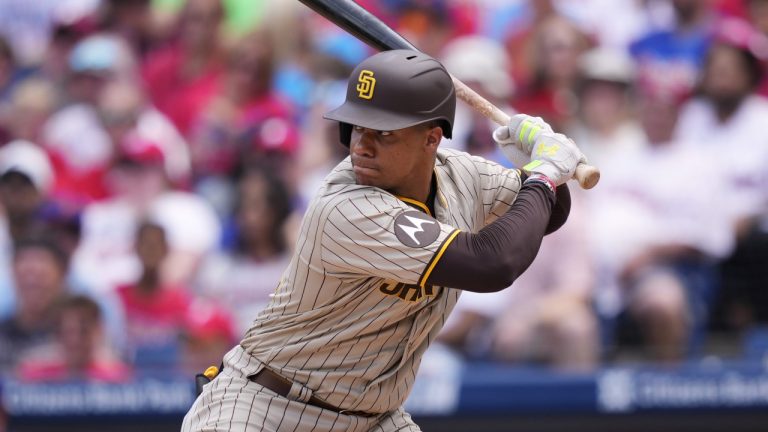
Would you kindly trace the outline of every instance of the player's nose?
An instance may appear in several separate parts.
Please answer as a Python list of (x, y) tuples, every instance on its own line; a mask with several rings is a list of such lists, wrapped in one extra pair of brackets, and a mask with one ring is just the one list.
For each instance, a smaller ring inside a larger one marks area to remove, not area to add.
[(351, 142), (351, 149), (354, 154), (360, 156), (373, 157), (375, 154), (375, 143), (376, 131), (365, 128), (355, 128), (352, 133)]

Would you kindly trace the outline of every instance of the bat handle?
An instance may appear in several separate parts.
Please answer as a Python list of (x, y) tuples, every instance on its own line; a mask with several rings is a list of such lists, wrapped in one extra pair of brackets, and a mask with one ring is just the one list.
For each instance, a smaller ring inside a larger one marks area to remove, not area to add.
[[(465, 102), (484, 116), (501, 126), (509, 125), (510, 117), (497, 107), (460, 81), (452, 76), (457, 97)], [(577, 166), (574, 177), (583, 189), (591, 189), (597, 184), (600, 178), (600, 172), (598, 168), (588, 164), (581, 163)]]

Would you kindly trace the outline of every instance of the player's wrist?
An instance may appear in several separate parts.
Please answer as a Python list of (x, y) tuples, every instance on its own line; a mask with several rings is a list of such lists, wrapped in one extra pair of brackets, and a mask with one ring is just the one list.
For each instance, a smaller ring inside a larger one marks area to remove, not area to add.
[(548, 188), (553, 194), (555, 194), (556, 188), (556, 183), (551, 179), (547, 176), (541, 173), (536, 172), (532, 172), (523, 182), (524, 185), (535, 184), (541, 184)]

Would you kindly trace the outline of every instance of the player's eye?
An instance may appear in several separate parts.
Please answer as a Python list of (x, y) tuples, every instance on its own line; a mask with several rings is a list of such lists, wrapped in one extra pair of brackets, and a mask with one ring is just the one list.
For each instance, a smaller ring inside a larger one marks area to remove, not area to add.
[[(380, 136), (390, 136), (394, 133), (391, 131), (373, 131)], [(366, 128), (357, 125), (353, 125), (353, 129), (355, 132), (362, 133)]]

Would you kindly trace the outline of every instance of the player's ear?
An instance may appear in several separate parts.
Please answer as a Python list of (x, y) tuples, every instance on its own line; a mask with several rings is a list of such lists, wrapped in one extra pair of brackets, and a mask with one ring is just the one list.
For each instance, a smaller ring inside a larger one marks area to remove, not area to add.
[(427, 134), (427, 144), (431, 147), (437, 147), (440, 143), (442, 139), (442, 128), (438, 125), (434, 125), (428, 129)]

